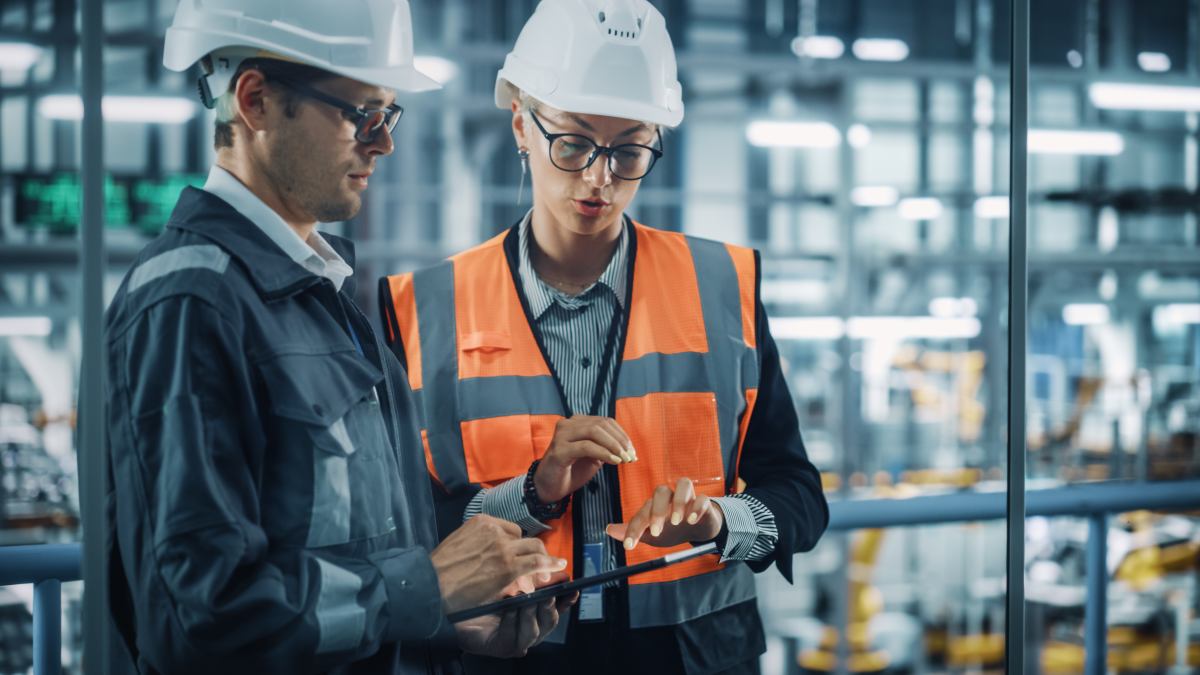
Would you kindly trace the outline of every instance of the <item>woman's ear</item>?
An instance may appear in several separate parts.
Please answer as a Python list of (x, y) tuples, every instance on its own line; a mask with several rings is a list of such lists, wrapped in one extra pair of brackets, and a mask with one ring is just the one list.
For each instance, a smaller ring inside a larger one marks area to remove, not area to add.
[(514, 99), (511, 103), (512, 121), (512, 128), (515, 142), (518, 148), (527, 149), (529, 146), (526, 136), (526, 122), (523, 109), (518, 100)]

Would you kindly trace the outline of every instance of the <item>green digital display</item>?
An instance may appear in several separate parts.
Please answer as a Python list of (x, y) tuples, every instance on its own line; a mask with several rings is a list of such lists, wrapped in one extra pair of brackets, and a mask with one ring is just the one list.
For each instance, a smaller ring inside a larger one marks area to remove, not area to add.
[[(180, 174), (153, 178), (138, 176), (110, 176), (105, 179), (105, 224), (111, 228), (134, 228), (149, 234), (159, 233), (168, 219), (183, 188), (187, 186), (202, 186), (205, 177), (201, 174)], [(79, 174), (63, 172), (52, 174), (22, 174), (15, 176), (14, 222), (19, 226), (31, 229), (44, 229), (54, 233), (68, 234), (76, 232), (81, 218), (81, 198)]]

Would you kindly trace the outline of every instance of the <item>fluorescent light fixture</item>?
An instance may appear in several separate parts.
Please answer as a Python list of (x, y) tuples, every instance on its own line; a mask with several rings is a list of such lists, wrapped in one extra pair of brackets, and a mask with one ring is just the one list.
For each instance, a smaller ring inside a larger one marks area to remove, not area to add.
[(861, 148), (866, 146), (871, 142), (872, 134), (870, 128), (862, 124), (853, 124), (848, 128), (846, 136), (850, 145), (855, 148)]
[(1061, 130), (1031, 129), (1028, 135), (1028, 149), (1031, 154), (1057, 154), (1113, 156), (1121, 154), (1125, 147), (1124, 139), (1119, 133), (1107, 131)]
[(831, 36), (811, 36), (794, 38), (791, 44), (792, 51), (796, 56), (820, 59), (838, 59), (845, 53), (845, 46), (841, 39)]
[[(102, 100), (102, 111), (105, 121), (175, 124), (186, 122), (196, 115), (196, 106), (192, 100), (178, 97), (133, 96), (105, 95)], [(38, 101), (38, 112), (46, 118), (58, 120), (81, 120), (83, 116), (83, 103), (78, 95), (47, 95)]]
[(971, 339), (979, 336), (981, 332), (981, 322), (976, 318), (971, 317), (957, 318), (941, 318), (929, 316), (906, 316), (904, 317), (854, 317), (849, 320), (848, 332), (852, 339), (871, 339), (875, 338), (896, 339)]
[(853, 41), (852, 50), (856, 58), (867, 61), (878, 61), (897, 62), (905, 60), (909, 54), (909, 47), (904, 41), (896, 39), (872, 38), (863, 38)]
[(940, 200), (936, 198), (907, 198), (899, 201), (899, 211), (901, 218), (918, 221), (935, 219), (940, 216), (943, 210), (943, 206)]
[(983, 219), (1005, 219), (1009, 217), (1010, 213), (1009, 198), (1006, 196), (987, 196), (976, 199), (974, 206), (974, 212), (977, 217)]
[(0, 71), (26, 71), (34, 65), (42, 52), (41, 48), (33, 44), (16, 42), (5, 42), (0, 44)]
[(796, 304), (817, 303), (827, 300), (830, 292), (828, 282), (820, 280), (808, 279), (770, 279), (762, 281), (761, 288), (762, 300), (767, 303), (787, 303)]
[(940, 297), (932, 300), (929, 305), (929, 313), (936, 318), (949, 318), (972, 317), (976, 315), (978, 310), (977, 303), (973, 298), (967, 297), (958, 298), (954, 297)]
[(455, 78), (458, 72), (458, 65), (454, 62), (441, 56), (425, 56), (419, 55), (414, 57), (414, 66), (422, 73), (442, 84), (446, 83)]
[(1159, 52), (1140, 52), (1137, 56), (1137, 61), (1139, 66), (1143, 71), (1150, 72), (1168, 72), (1171, 68), (1171, 62), (1170, 58), (1167, 54)]
[(810, 341), (824, 341), (841, 339), (845, 333), (845, 325), (843, 320), (837, 317), (770, 317), (769, 322), (770, 330), (774, 339), (779, 340)]
[(1089, 86), (1089, 95), (1092, 102), (1097, 108), (1130, 110), (1200, 112), (1200, 87), (1193, 87), (1099, 82)]
[(755, 146), (764, 147), (829, 148), (835, 147), (840, 143), (841, 135), (837, 128), (827, 122), (800, 122), (764, 120), (752, 121), (748, 126), (746, 135), (749, 142)]
[(0, 317), (0, 337), (45, 337), (51, 334), (52, 323), (50, 318), (37, 316), (31, 317)]
[(1078, 326), (1105, 324), (1110, 321), (1111, 314), (1108, 306), (1103, 304), (1069, 304), (1063, 307), (1062, 315), (1065, 324)]
[(906, 316), (902, 317), (852, 317), (846, 322), (837, 317), (775, 317), (770, 319), (770, 327), (773, 337), (778, 340), (814, 341), (821, 340), (837, 340), (847, 334), (853, 339), (970, 339), (980, 336), (982, 323), (975, 317), (953, 318), (940, 318), (928, 316)]
[(851, 193), (851, 200), (854, 205), (862, 207), (892, 207), (899, 201), (899, 192), (895, 187), (887, 186), (860, 186), (854, 188)]
[(1181, 303), (1164, 305), (1155, 309), (1155, 319), (1163, 324), (1174, 326), (1180, 326), (1194, 324), (1200, 324), (1200, 303)]

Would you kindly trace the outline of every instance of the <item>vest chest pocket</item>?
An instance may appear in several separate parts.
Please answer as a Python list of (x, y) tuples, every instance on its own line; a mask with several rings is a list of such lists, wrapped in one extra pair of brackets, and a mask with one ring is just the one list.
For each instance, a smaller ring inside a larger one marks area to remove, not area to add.
[(278, 439), (304, 447), (285, 448), (281, 455), (300, 465), (280, 468), (291, 476), (287, 489), (278, 489), (268, 505), (283, 512), (278, 516), (294, 523), (295, 537), (311, 548), (339, 545), (382, 535), (396, 529), (392, 509), (392, 486), (398, 476), (376, 387), (383, 375), (351, 351), (322, 355), (292, 354), (277, 356), (259, 364), (272, 399), (272, 410), (289, 429), (279, 430)]
[(532, 461), (544, 455), (553, 437), (555, 426), (562, 417), (557, 415), (536, 415), (521, 414), (465, 421), (460, 424), (462, 435), (467, 477), (470, 482), (492, 487), (514, 477), (526, 473)]

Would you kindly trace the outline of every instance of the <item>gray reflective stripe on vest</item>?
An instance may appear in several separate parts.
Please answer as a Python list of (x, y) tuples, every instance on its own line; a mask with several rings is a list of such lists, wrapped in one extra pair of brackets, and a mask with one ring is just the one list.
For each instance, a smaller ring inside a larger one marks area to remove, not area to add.
[(724, 569), (714, 572), (672, 581), (647, 584), (630, 584), (629, 589), (630, 628), (640, 628), (675, 625), (701, 617), (737, 604), (755, 599), (756, 595), (753, 575), (746, 565), (740, 562), (729, 562)]
[[(692, 352), (670, 354), (650, 353), (636, 359), (622, 362), (616, 393), (617, 398), (633, 398), (655, 393), (707, 392), (711, 390), (706, 362), (708, 354)], [(746, 347), (740, 339), (727, 356), (731, 358), (740, 359), (740, 380), (744, 388), (757, 387), (758, 377), (757, 352)]]
[(706, 361), (709, 355), (702, 353), (685, 352), (673, 354), (650, 353), (633, 360), (622, 361), (615, 394), (619, 398), (633, 398), (661, 392), (677, 393), (692, 392), (707, 392), (712, 389), (708, 379)]
[(176, 272), (191, 269), (207, 269), (219, 274), (224, 274), (231, 257), (216, 245), (193, 245), (176, 248), (157, 255), (137, 266), (130, 274), (126, 292), (133, 293), (150, 282)]
[[(465, 421), (520, 415), (562, 415), (561, 398), (552, 376), (497, 376), (458, 380), (458, 420)], [(650, 354), (622, 363), (616, 394), (617, 398), (634, 398), (656, 393), (711, 392), (707, 365), (708, 354), (688, 352), (673, 354)], [(739, 381), (746, 387), (757, 386), (757, 364), (755, 352), (741, 343), (731, 349), (727, 357), (742, 359), (725, 366), (740, 370)], [(420, 392), (423, 401), (426, 392)]]
[(315, 611), (319, 631), (318, 654), (349, 650), (359, 646), (364, 637), (366, 622), (366, 611), (357, 601), (357, 596), (362, 587), (362, 580), (357, 574), (320, 558), (316, 558), (320, 571), (320, 588)]
[(563, 411), (561, 397), (552, 376), (503, 376), (472, 378), (459, 381), (460, 401), (459, 420), (466, 421), (522, 414), (535, 415), (561, 415)]
[(423, 389), (419, 400), (422, 405), (431, 455), (440, 481), (450, 492), (465, 487), (468, 482), (457, 401), (458, 370), (453, 262), (447, 261), (436, 266), (415, 272), (413, 282), (420, 340)]
[(745, 348), (741, 318), (741, 301), (736, 268), (726, 246), (718, 242), (688, 237), (688, 242), (695, 266), (710, 357), (705, 363), (717, 402), (720, 443), (726, 467), (726, 489), (731, 488), (736, 478), (738, 422), (745, 409), (745, 396), (741, 385), (744, 360), (738, 357)]

